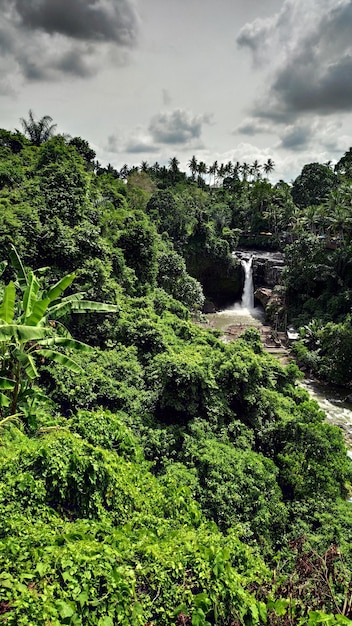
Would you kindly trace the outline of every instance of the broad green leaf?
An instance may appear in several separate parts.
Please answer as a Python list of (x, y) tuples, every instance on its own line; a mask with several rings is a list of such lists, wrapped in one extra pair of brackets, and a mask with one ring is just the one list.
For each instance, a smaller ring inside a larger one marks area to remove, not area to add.
[(55, 346), (59, 345), (63, 347), (73, 349), (79, 352), (94, 353), (94, 348), (82, 342), (72, 339), (64, 337), (49, 337), (51, 338), (44, 339), (39, 341), (40, 346)]
[(82, 300), (85, 294), (82, 292), (76, 292), (78, 293), (62, 298), (56, 305), (55, 303), (49, 307), (49, 314), (51, 319), (57, 319), (64, 316), (68, 312), (72, 309), (72, 302), (78, 300)]
[(65, 602), (60, 600), (57, 604), (58, 604), (60, 617), (63, 619), (71, 618), (74, 614), (74, 610), (72, 606), (69, 604)]
[(10, 400), (4, 393), (0, 392), (0, 407), (8, 407), (10, 404)]
[(81, 373), (85, 370), (70, 358), (63, 354), (58, 352), (47, 349), (40, 349), (35, 351), (35, 356), (43, 356), (48, 359), (66, 367), (67, 369), (76, 373)]
[(0, 306), (0, 319), (7, 323), (11, 323), (13, 320), (15, 308), (15, 299), (16, 295), (15, 286), (12, 280), (5, 288), (3, 300), (2, 304)]
[(50, 303), (49, 297), (45, 299), (38, 300), (34, 305), (30, 316), (26, 320), (27, 325), (36, 325), (43, 320), (44, 314), (45, 314)]
[(31, 270), (28, 275), (28, 284), (23, 297), (23, 305), (24, 315), (27, 319), (31, 314), (34, 306), (37, 300), (37, 296), (39, 289), (39, 284), (33, 272)]
[(98, 626), (114, 626), (114, 623), (111, 617), (107, 616), (106, 616), (99, 618)]
[(8, 341), (12, 337), (13, 337), (25, 342), (30, 341), (35, 341), (46, 337), (53, 332), (52, 330), (47, 328), (30, 326), (17, 324), (0, 324), (0, 342), (4, 341)]
[(10, 243), (12, 249), (10, 253), (10, 257), (12, 265), (16, 271), (17, 275), (17, 280), (23, 292), (28, 284), (27, 275), (23, 265), (15, 247)]
[(4, 390), (13, 389), (15, 386), (15, 382), (14, 380), (3, 377), (0, 377), (0, 389), (6, 389)]
[(26, 373), (26, 374), (30, 380), (33, 380), (39, 376), (33, 357), (29, 354), (24, 352), (19, 355), (18, 359), (22, 365)]
[(90, 311), (106, 313), (112, 312), (116, 313), (120, 311), (119, 305), (114, 305), (114, 304), (83, 300), (75, 301), (72, 303), (71, 310), (78, 312), (83, 312)]
[(44, 297), (49, 299), (49, 302), (53, 302), (55, 300), (71, 285), (75, 278), (77, 274), (73, 273), (63, 277), (60, 281), (59, 281), (51, 288), (44, 293)]
[(115, 312), (115, 313), (120, 311), (120, 306), (106, 303), (85, 300), (74, 298), (70, 298), (65, 299), (58, 304), (54, 306), (49, 309), (50, 316), (54, 319), (60, 318), (70, 311), (81, 313), (89, 311), (107, 313), (111, 312)]

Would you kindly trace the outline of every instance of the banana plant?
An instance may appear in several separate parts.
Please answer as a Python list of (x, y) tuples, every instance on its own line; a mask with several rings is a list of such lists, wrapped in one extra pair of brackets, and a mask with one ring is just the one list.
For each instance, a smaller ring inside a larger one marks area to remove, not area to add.
[[(88, 311), (107, 313), (116, 313), (120, 308), (116, 305), (85, 300), (82, 291), (66, 296), (62, 295), (75, 279), (74, 272), (65, 276), (52, 286), (42, 290), (40, 281), (32, 270), (26, 270), (15, 248), (13, 246), (9, 257), (17, 275), (17, 281), (11, 281), (5, 286), (0, 307), (0, 416), (5, 417), (17, 414), (23, 406), (28, 408), (29, 400), (39, 393), (33, 388), (34, 381), (39, 377), (38, 365), (48, 360), (61, 364), (69, 370), (79, 373), (83, 369), (65, 351), (73, 351), (90, 353), (94, 352), (94, 348), (73, 338), (59, 319), (72, 310), (81, 313)], [(0, 266), (0, 272), (6, 268), (4, 261)]]

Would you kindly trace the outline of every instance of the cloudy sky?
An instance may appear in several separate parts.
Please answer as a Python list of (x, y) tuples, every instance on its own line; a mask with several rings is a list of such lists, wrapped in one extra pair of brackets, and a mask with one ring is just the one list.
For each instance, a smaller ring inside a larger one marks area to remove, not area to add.
[(20, 128), (20, 120), (31, 108), (37, 118), (49, 114), (58, 125), (57, 131), (88, 139), (102, 164), (112, 163), (118, 170), (124, 163), (137, 165), (144, 161), (166, 164), (175, 155), (184, 169), (192, 155), (210, 164), (214, 161), (265, 162), (270, 156), (277, 166), (271, 180), (282, 178), (289, 182), (297, 176), (305, 163), (337, 161), (352, 144), (352, 0), (0, 0), (0, 99), (1, 127), (8, 129)]

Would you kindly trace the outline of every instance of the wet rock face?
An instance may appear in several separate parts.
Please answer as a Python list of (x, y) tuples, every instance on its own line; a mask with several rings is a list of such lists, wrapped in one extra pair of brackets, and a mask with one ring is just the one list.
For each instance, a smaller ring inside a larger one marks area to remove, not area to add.
[(281, 283), (281, 277), (284, 267), (284, 258), (278, 258), (274, 257), (270, 258), (254, 257), (253, 262), (253, 277), (255, 289), (264, 286), (271, 288)]
[(273, 289), (265, 287), (261, 287), (255, 290), (254, 294), (255, 298), (259, 300), (263, 306), (265, 311), (266, 320), (271, 323), (281, 319), (285, 313), (285, 309), (284, 296), (280, 287), (281, 286), (277, 286)]
[(248, 259), (251, 255), (253, 258), (253, 281), (255, 290), (262, 287), (273, 288), (277, 285), (281, 284), (281, 277), (284, 267), (284, 255), (279, 252), (266, 252), (254, 250), (252, 251), (239, 251), (241, 250), (235, 252), (235, 256), (240, 259)]
[(272, 296), (272, 289), (267, 288), (263, 287), (261, 287), (256, 290), (255, 289), (254, 295), (257, 300), (263, 305), (264, 309), (265, 309), (270, 300)]

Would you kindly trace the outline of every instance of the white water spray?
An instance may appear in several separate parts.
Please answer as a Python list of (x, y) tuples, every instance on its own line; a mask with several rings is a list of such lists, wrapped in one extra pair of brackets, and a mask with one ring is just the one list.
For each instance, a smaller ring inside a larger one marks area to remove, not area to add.
[(248, 260), (244, 259), (241, 260), (241, 264), (244, 270), (245, 274), (244, 286), (242, 295), (241, 304), (241, 308), (250, 311), (254, 310), (254, 300), (253, 277), (253, 273), (252, 269), (253, 257), (251, 256)]

